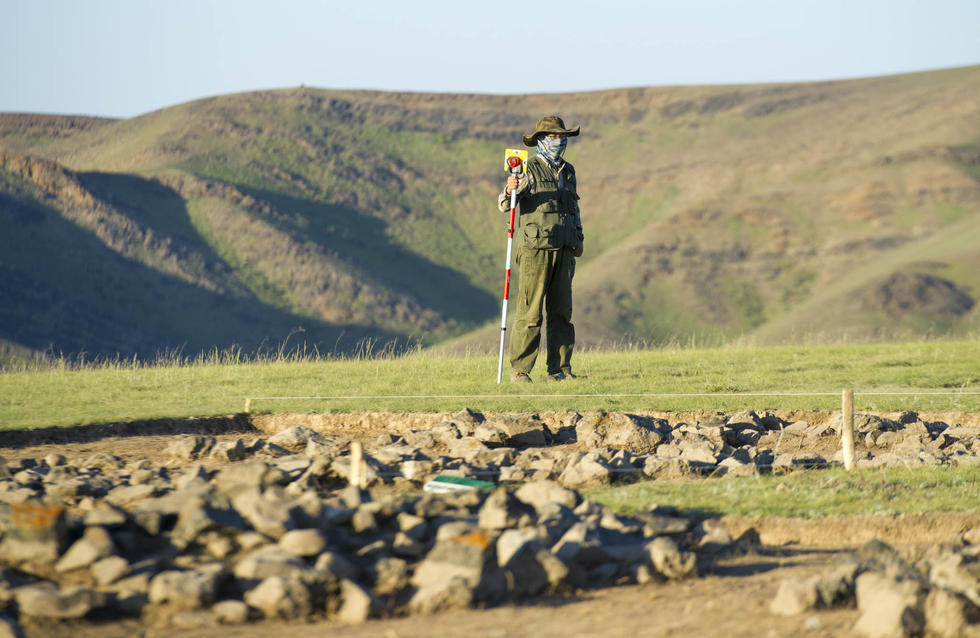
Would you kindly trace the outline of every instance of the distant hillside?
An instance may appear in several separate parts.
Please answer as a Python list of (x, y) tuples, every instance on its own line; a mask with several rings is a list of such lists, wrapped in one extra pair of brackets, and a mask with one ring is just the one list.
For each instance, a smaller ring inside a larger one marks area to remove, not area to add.
[(218, 348), (303, 341), (326, 351), (349, 351), (365, 338), (381, 344), (393, 339), (482, 351), (496, 340), (506, 230), (493, 202), (503, 180), (502, 149), (516, 145), (541, 115), (557, 112), (584, 129), (566, 154), (578, 169), (587, 247), (577, 271), (575, 319), (580, 343), (746, 338), (763, 343), (806, 340), (890, 338), (926, 333), (972, 334), (980, 324), (980, 66), (925, 73), (826, 83), (708, 87), (660, 87), (560, 95), (480, 96), (288, 89), (208, 98), (124, 120), (0, 113), (0, 343), (4, 352), (57, 351), (150, 356), (161, 350)]

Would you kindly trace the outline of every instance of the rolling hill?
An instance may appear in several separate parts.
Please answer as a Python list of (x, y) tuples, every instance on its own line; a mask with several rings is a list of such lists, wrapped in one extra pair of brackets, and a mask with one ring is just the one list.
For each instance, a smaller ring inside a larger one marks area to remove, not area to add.
[(0, 350), (9, 358), (43, 352), (152, 357), (161, 351), (193, 353), (237, 345), (247, 351), (289, 343), (339, 353), (395, 341), (462, 350), (488, 350), (497, 338), (506, 220), (494, 207), (503, 179), (501, 153), (553, 111), (584, 130), (567, 151), (579, 174), (587, 250), (577, 270), (575, 319), (581, 344), (744, 339), (759, 343), (900, 338), (925, 334), (975, 335), (980, 318), (980, 66), (895, 76), (803, 84), (636, 88), (573, 94), (504, 96), (336, 91), (303, 87), (206, 98), (125, 120), (0, 113)]

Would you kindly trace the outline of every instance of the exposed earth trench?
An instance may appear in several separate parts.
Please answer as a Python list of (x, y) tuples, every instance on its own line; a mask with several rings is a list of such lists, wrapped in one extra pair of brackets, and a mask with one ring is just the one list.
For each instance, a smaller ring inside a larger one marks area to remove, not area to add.
[[(78, 637), (135, 636), (263, 637), (297, 631), (358, 637), (457, 636), (787, 636), (802, 633), (814, 636), (852, 635), (861, 613), (854, 602), (786, 616), (769, 609), (785, 581), (806, 581), (824, 576), (866, 543), (876, 539), (890, 545), (909, 561), (971, 534), (980, 545), (980, 503), (973, 512), (902, 515), (836, 516), (812, 520), (795, 518), (727, 516), (720, 520), (731, 539), (759, 537), (699, 563), (697, 577), (678, 579), (653, 578), (642, 584), (621, 576), (600, 587), (569, 587), (525, 597), (513, 596), (493, 605), (474, 601), (469, 608), (448, 608), (432, 613), (406, 613), (406, 608), (374, 614), (367, 622), (345, 623), (328, 614), (311, 615), (304, 620), (252, 617), (250, 623), (221, 625), (212, 617), (146, 611), (132, 618), (96, 610), (81, 619), (20, 618), (20, 627), (26, 636), (70, 635)], [(484, 450), (502, 465), (500, 450), (513, 447), (523, 453), (534, 447), (527, 435), (539, 424), (549, 454), (582, 460), (597, 447), (610, 452), (617, 448), (613, 430), (620, 415), (551, 412), (529, 415), (462, 412), (454, 414), (377, 413), (240, 415), (195, 419), (163, 419), (131, 423), (0, 432), (0, 454), (10, 468), (46, 465), (52, 454), (64, 457), (57, 463), (84, 468), (95, 458), (116, 458), (117, 475), (125, 477), (134, 469), (160, 466), (175, 476), (191, 472), (213, 477), (231, 464), (249, 462), (215, 450), (266, 448), (252, 457), (271, 463), (288, 456), (288, 448), (277, 455), (270, 441), (302, 424), (330, 443), (360, 441), (369, 457), (386, 458), (381, 448), (411, 443), (424, 452), (422, 432), (455, 432), (448, 439), (484, 438)], [(764, 466), (756, 451), (776, 445), (769, 467), (788, 454), (781, 471), (791, 471), (817, 458), (831, 463), (839, 445), (839, 412), (726, 413), (701, 411), (678, 413), (630, 412), (631, 422), (661, 433), (653, 448), (672, 444), (689, 457), (684, 437), (703, 437), (718, 459), (733, 454), (736, 441), (754, 449), (751, 460)], [(945, 462), (963, 463), (980, 452), (980, 413), (880, 413), (858, 415), (858, 456), (871, 464), (875, 458), (920, 458), (928, 452)], [(655, 456), (649, 447), (628, 455), (638, 478), (668, 476), (703, 481), (708, 465), (690, 460), (667, 467), (642, 458)], [(480, 467), (480, 452), (461, 464), (448, 461), (459, 453), (458, 441), (438, 438), (432, 448), (443, 455), (429, 473)], [(559, 471), (564, 460), (545, 477), (537, 470), (511, 471), (511, 486), (526, 480), (549, 478), (572, 488), (583, 487)], [(387, 466), (378, 465), (376, 483), (421, 494), (422, 477), (387, 479), (379, 467), (398, 468), (389, 458)], [(206, 438), (207, 451), (180, 456), (173, 443)], [(478, 431), (465, 433), (466, 420), (500, 428), (503, 439)], [(16, 616), (8, 596), (0, 596), (7, 615)], [(710, 447), (711, 427), (721, 432), (718, 445)], [(67, 507), (100, 507), (90, 499)], [(711, 480), (730, 480), (717, 470)], [(737, 427), (750, 422), (759, 427)]]

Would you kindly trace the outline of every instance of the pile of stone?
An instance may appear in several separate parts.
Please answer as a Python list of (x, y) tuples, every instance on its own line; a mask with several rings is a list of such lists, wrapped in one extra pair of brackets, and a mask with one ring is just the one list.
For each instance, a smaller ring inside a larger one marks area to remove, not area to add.
[[(241, 441), (217, 443), (211, 437), (187, 436), (176, 439), (169, 450), (177, 465), (154, 465), (145, 460), (128, 463), (104, 453), (72, 466), (59, 454), (2, 468), (0, 518), (0, 613), (7, 626), (56, 619), (132, 617), (178, 627), (197, 627), (264, 619), (330, 618), (355, 623), (373, 616), (424, 613), (621, 583), (687, 578), (698, 575), (698, 556), (733, 542), (724, 531), (660, 507), (623, 517), (546, 478), (550, 470), (518, 486), (440, 494), (392, 489), (392, 483), (421, 481), (436, 467), (464, 471), (480, 455), (515, 456), (515, 451), (489, 447), (490, 430), (478, 428), (482, 438), (446, 436), (456, 426), (446, 425), (413, 437), (445, 437), (463, 456), (427, 459), (406, 441), (385, 439), (366, 457), (371, 490), (349, 486), (349, 444), (297, 426), (247, 446)], [(541, 441), (533, 426), (495, 433), (496, 442)], [(392, 466), (412, 477), (385, 478)], [(213, 467), (186, 459), (224, 459)]]
[[(742, 475), (832, 464), (837, 435), (833, 424), (787, 423), (771, 415), (751, 412), (713, 416), (693, 425), (625, 414), (571, 414), (549, 422), (536, 415), (483, 416), (466, 410), (428, 429), (381, 435), (363, 445), (363, 488), (351, 488), (351, 440), (295, 425), (268, 437), (230, 440), (198, 435), (177, 436), (165, 451), (169, 462), (125, 461), (104, 453), (71, 465), (59, 454), (0, 465), (0, 615), (8, 623), (71, 618), (137, 616), (148, 622), (188, 627), (270, 618), (301, 619), (321, 616), (354, 623), (373, 616), (434, 612), (445, 608), (486, 604), (610, 584), (696, 576), (700, 559), (734, 543), (722, 527), (658, 507), (626, 517), (583, 499), (577, 488), (614, 481), (692, 473)], [(870, 416), (858, 419), (865, 464), (893, 457), (903, 463), (975, 463), (980, 446), (978, 429), (924, 423), (909, 412), (895, 422)], [(435, 474), (490, 480), (503, 487), (448, 494), (427, 493), (419, 489)], [(830, 459), (813, 451), (822, 445)]]
[(785, 580), (769, 607), (773, 613), (789, 616), (836, 607), (857, 607), (861, 614), (853, 628), (856, 635), (872, 638), (887, 638), (925, 635), (954, 638), (966, 636), (980, 636), (980, 528), (975, 528), (953, 542), (931, 549), (927, 556), (917, 561), (906, 560), (894, 549), (879, 541), (871, 541), (857, 552), (844, 558), (831, 573), (808, 580)]

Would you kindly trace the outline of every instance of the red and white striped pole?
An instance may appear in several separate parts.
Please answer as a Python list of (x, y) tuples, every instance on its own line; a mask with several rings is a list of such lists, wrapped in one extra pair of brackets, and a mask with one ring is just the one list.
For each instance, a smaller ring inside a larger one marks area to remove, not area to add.
[[(505, 281), (502, 307), (500, 343), (498, 365), (497, 384), (501, 383), (502, 377), (508, 304), (511, 275), (511, 264), (517, 196), (517, 187), (511, 191), (511, 198), (506, 259)], [(518, 176), (523, 172), (523, 165), (522, 158), (519, 154), (510, 155), (513, 151), (508, 150), (508, 155), (506, 159), (511, 175)]]

